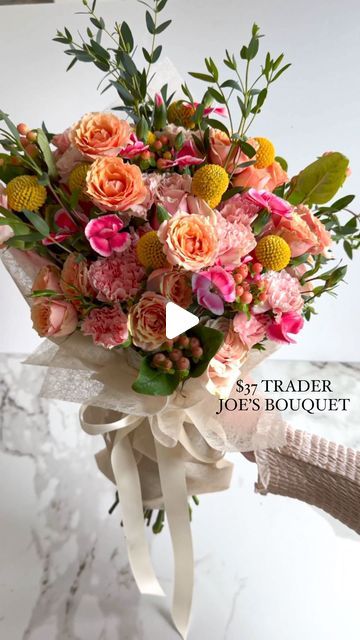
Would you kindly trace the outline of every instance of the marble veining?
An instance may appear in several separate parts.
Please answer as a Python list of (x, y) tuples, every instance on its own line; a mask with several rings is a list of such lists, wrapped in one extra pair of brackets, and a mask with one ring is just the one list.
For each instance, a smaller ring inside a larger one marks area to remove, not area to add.
[[(155, 537), (149, 532), (152, 554), (159, 578), (168, 594), (166, 601), (139, 595), (129, 569), (120, 522), (120, 507), (109, 517), (108, 510), (114, 499), (114, 488), (96, 469), (92, 454), (102, 446), (101, 439), (88, 437), (79, 428), (76, 405), (41, 399), (39, 395), (43, 373), (39, 368), (22, 365), (20, 356), (4, 356), (0, 356), (0, 519), (0, 636), (2, 640), (154, 640), (159, 637), (174, 640), (178, 637), (170, 624), (168, 612), (171, 598), (172, 558), (168, 531)], [(194, 510), (193, 525), (196, 566), (196, 579), (192, 625), (188, 640), (205, 637), (209, 640), (276, 640), (302, 640), (304, 636), (320, 640), (357, 639), (357, 597), (360, 556), (358, 538), (342, 525), (309, 506), (273, 496), (263, 497), (252, 493), (257, 469), (240, 456), (232, 455), (236, 468), (231, 489), (223, 494), (202, 497), (200, 507)], [(287, 417), (294, 426), (315, 431), (350, 446), (360, 447), (360, 366), (356, 365), (272, 361), (262, 365), (256, 376), (281, 378), (320, 377), (334, 380), (334, 395), (351, 397), (351, 410), (346, 414), (320, 414), (315, 419), (304, 413)], [(328, 610), (334, 610), (330, 620)]]

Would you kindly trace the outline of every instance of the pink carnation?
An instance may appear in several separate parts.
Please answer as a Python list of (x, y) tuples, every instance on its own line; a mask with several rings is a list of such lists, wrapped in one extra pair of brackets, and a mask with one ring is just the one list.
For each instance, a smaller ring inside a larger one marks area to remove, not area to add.
[(298, 280), (285, 271), (276, 272), (270, 271), (261, 276), (261, 281), (265, 286), (266, 300), (262, 304), (257, 306), (256, 312), (262, 312), (271, 309), (276, 314), (282, 314), (290, 312), (300, 312), (303, 306), (303, 300), (301, 294), (301, 288)]
[(140, 289), (146, 274), (144, 268), (138, 263), (134, 247), (131, 247), (122, 253), (113, 255), (107, 258), (100, 258), (93, 263), (89, 269), (89, 279), (92, 286), (97, 292), (98, 300), (114, 302), (127, 300), (134, 297)]
[(85, 319), (81, 325), (81, 329), (84, 335), (91, 336), (95, 344), (109, 349), (117, 346), (125, 342), (128, 338), (127, 317), (119, 305), (115, 307), (108, 307), (93, 309)]
[(233, 320), (234, 329), (239, 335), (239, 336), (248, 349), (251, 349), (254, 345), (263, 340), (265, 336), (265, 323), (261, 322), (259, 318), (252, 316), (250, 318), (244, 313), (237, 313)]
[(219, 210), (222, 216), (229, 222), (239, 222), (246, 225), (250, 225), (256, 217), (261, 209), (259, 205), (249, 199), (246, 193), (241, 194), (239, 193), (230, 198), (221, 206)]
[(163, 175), (161, 180), (157, 188), (155, 196), (155, 201), (163, 206), (168, 211), (170, 215), (174, 215), (179, 210), (185, 211), (188, 209), (184, 208), (186, 197), (191, 191), (191, 176), (186, 174), (182, 175), (175, 173), (168, 173)]
[(217, 229), (219, 237), (218, 259), (222, 265), (235, 267), (241, 264), (242, 258), (251, 252), (256, 247), (256, 240), (250, 226), (239, 222), (232, 223), (227, 220), (221, 214), (217, 213)]
[(295, 343), (295, 340), (291, 338), (289, 334), (298, 334), (303, 327), (305, 321), (300, 314), (294, 312), (284, 313), (281, 317), (275, 318), (267, 327), (267, 337), (271, 340), (282, 343)]
[(291, 213), (292, 209), (291, 205), (283, 199), (273, 194), (266, 190), (257, 190), (252, 188), (247, 192), (246, 196), (251, 202), (257, 204), (261, 208), (266, 209), (269, 213), (273, 214), (287, 217), (291, 217)]

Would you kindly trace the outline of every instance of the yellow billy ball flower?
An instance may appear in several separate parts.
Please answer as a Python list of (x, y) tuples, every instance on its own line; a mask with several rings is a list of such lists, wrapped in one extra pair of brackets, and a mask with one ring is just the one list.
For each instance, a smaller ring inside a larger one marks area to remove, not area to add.
[(167, 260), (163, 250), (163, 245), (159, 239), (156, 231), (150, 231), (141, 236), (136, 246), (136, 253), (139, 261), (142, 266), (155, 269), (163, 267), (167, 264)]
[(272, 142), (266, 138), (260, 137), (255, 138), (259, 146), (256, 155), (256, 161), (254, 166), (259, 169), (267, 167), (274, 163), (275, 157), (275, 148)]
[(195, 113), (195, 107), (189, 104), (184, 103), (180, 100), (170, 104), (167, 111), (168, 120), (170, 124), (174, 124), (178, 126), (182, 126), (188, 129), (192, 129), (195, 127), (195, 123), (191, 120)]
[(260, 239), (256, 247), (255, 252), (256, 257), (263, 266), (267, 269), (275, 271), (280, 271), (288, 265), (291, 257), (291, 251), (289, 245), (283, 238), (273, 235), (269, 235)]
[(91, 166), (89, 163), (80, 163), (75, 166), (72, 170), (69, 176), (68, 183), (69, 188), (72, 193), (77, 190), (81, 193), (85, 191), (86, 185), (86, 177), (89, 170)]
[(149, 131), (147, 135), (147, 139), (146, 141), (149, 146), (153, 145), (156, 140), (156, 137), (154, 133), (150, 131)]
[(6, 188), (6, 193), (8, 200), (8, 206), (15, 211), (20, 212), (25, 209), (35, 212), (45, 203), (47, 195), (46, 188), (42, 185), (40, 185), (36, 176), (22, 175), (14, 178), (9, 182)]
[(192, 182), (192, 194), (201, 198), (207, 202), (211, 208), (215, 208), (221, 201), (223, 195), (227, 189), (229, 184), (229, 177), (225, 169), (219, 165), (211, 164), (203, 166), (195, 172)]

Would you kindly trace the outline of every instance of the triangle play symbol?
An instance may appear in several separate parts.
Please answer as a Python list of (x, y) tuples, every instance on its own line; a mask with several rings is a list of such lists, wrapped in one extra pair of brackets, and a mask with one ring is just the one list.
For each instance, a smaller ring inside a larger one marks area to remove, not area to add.
[(166, 335), (167, 339), (173, 339), (199, 323), (199, 318), (193, 314), (172, 302), (168, 302), (166, 305)]

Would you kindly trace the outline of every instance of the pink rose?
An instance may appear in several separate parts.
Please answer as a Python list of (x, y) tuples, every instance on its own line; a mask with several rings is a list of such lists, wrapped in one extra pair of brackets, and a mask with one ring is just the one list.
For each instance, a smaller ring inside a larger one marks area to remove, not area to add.
[(158, 233), (160, 240), (164, 245), (164, 250), (168, 260), (171, 264), (178, 265), (189, 271), (196, 271), (211, 265), (215, 262), (219, 241), (215, 226), (212, 224), (212, 220), (206, 216), (195, 214), (190, 214), (179, 212), (169, 220), (163, 222), (159, 229)]
[(84, 161), (84, 157), (77, 148), (71, 146), (65, 150), (64, 153), (55, 156), (56, 158), (56, 166), (61, 178), (63, 182), (67, 182), (69, 176), (72, 170), (80, 163)]
[(167, 299), (184, 308), (189, 307), (192, 301), (192, 290), (190, 282), (189, 273), (181, 270), (170, 270), (167, 268), (162, 268), (152, 272), (149, 277), (147, 283), (147, 289), (149, 290), (158, 292)]
[(81, 328), (82, 333), (86, 336), (91, 336), (95, 344), (110, 349), (124, 343), (128, 339), (127, 317), (119, 305), (115, 307), (105, 307), (91, 310), (88, 315), (82, 323)]
[(133, 344), (146, 351), (152, 351), (159, 348), (163, 344), (166, 339), (166, 306), (167, 300), (163, 296), (147, 290), (142, 296), (139, 302), (131, 307), (128, 319), (128, 328), (132, 338)]
[(0, 225), (0, 249), (4, 248), (6, 245), (7, 240), (8, 240), (14, 236), (14, 232), (12, 228), (8, 225)]
[(70, 144), (70, 136), (69, 138), (70, 131), (70, 127), (63, 132), (59, 134), (54, 135), (51, 141), (53, 145), (57, 148), (60, 153), (62, 154), (69, 148)]
[(248, 317), (246, 314), (241, 312), (236, 314), (233, 321), (234, 330), (238, 333), (240, 338), (247, 348), (250, 349), (256, 344), (262, 341), (265, 336), (265, 328), (264, 323), (260, 321), (260, 319), (254, 316)]
[(182, 175), (175, 173), (164, 174), (164, 175), (158, 185), (155, 196), (155, 201), (163, 206), (167, 210), (170, 215), (174, 215), (179, 210), (186, 210), (181, 206), (184, 200), (186, 201), (186, 195), (190, 194), (192, 177), (186, 174)]
[(232, 303), (235, 299), (235, 281), (231, 274), (221, 267), (216, 266), (193, 275), (192, 280), (193, 291), (197, 296), (198, 303), (205, 308), (217, 315), (222, 315), (224, 312), (224, 301)]
[(38, 291), (49, 290), (61, 293), (60, 281), (61, 273), (60, 269), (57, 266), (49, 264), (41, 267), (36, 276), (33, 283), (32, 287), (32, 291)]
[(242, 341), (238, 333), (234, 331), (233, 322), (223, 317), (213, 320), (208, 321), (207, 325), (224, 333), (224, 342), (215, 356), (209, 363), (207, 371), (208, 379), (207, 388), (209, 392), (223, 398), (227, 398), (239, 374), (240, 368), (247, 357), (248, 349)]
[(239, 266), (244, 256), (248, 255), (256, 247), (256, 240), (250, 225), (246, 225), (239, 222), (231, 223), (219, 213), (217, 215), (217, 228), (219, 236), (219, 244), (217, 257), (222, 265), (234, 267)]
[(72, 304), (64, 300), (42, 298), (36, 300), (31, 310), (31, 316), (33, 323), (33, 327), (41, 337), (63, 337), (69, 335), (75, 331), (77, 327), (78, 319), (76, 310)]
[(122, 231), (124, 224), (122, 220), (116, 214), (109, 214), (92, 219), (85, 228), (85, 235), (89, 242), (92, 249), (102, 256), (109, 257), (114, 252), (121, 252), (128, 248), (130, 244), (130, 234)]
[(281, 198), (266, 190), (262, 190), (258, 191), (252, 188), (246, 194), (247, 199), (259, 206), (261, 208), (265, 209), (273, 215), (285, 216), (286, 217), (291, 217), (292, 206), (288, 202)]
[(79, 254), (71, 253), (66, 259), (62, 270), (60, 283), (61, 289), (68, 299), (70, 299), (77, 309), (81, 304), (81, 297), (95, 297), (95, 292), (90, 284), (89, 277), (89, 273), (87, 261)]
[(267, 327), (267, 337), (271, 340), (283, 343), (295, 343), (296, 341), (291, 338), (289, 334), (298, 334), (304, 325), (304, 320), (301, 315), (294, 312), (288, 312), (279, 317), (275, 318)]

